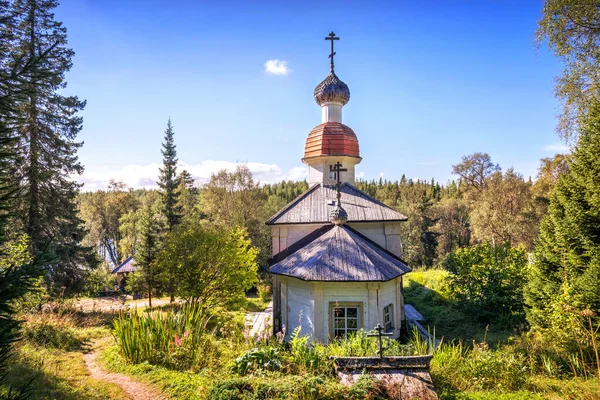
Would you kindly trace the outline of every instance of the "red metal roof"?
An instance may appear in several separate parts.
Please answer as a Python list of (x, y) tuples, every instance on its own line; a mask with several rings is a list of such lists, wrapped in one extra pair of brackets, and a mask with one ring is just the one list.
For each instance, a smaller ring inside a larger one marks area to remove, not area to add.
[(306, 141), (304, 158), (309, 158), (323, 156), (341, 156), (360, 157), (358, 140), (355, 134), (351, 128), (343, 124), (335, 122), (327, 122), (317, 126), (311, 130)]

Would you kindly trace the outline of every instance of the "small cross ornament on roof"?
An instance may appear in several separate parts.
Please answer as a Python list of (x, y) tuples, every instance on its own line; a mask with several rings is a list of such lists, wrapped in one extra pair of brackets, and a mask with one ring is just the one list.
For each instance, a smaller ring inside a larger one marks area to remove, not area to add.
[(367, 337), (378, 337), (378, 342), (379, 348), (378, 353), (380, 358), (383, 358), (383, 350), (385, 350), (382, 343), (382, 337), (386, 337), (387, 338), (393, 336), (393, 333), (388, 333), (382, 332), (386, 329), (383, 327), (378, 323), (376, 327), (373, 329), (378, 333), (373, 333), (367, 334)]
[(337, 206), (341, 206), (341, 172), (345, 172), (349, 170), (345, 168), (342, 168), (343, 165), (338, 161), (335, 165), (330, 165), (330, 172), (334, 172), (335, 174), (336, 181), (337, 201)]
[(336, 54), (336, 52), (334, 52), (334, 41), (336, 40), (340, 40), (340, 38), (335, 36), (335, 33), (332, 31), (325, 39), (325, 40), (329, 40), (331, 43), (331, 52), (329, 56), (330, 60), (331, 58), (330, 65), (330, 70), (332, 74), (334, 71), (334, 57)]

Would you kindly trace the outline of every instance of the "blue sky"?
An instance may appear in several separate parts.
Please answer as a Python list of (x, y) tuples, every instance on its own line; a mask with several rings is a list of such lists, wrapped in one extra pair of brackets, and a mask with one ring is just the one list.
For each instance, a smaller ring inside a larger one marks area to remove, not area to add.
[[(322, 39), (333, 29), (341, 39), (336, 45), (336, 74), (350, 86), (351, 100), (344, 109), (344, 123), (353, 128), (359, 139), (363, 160), (356, 170), (367, 179), (383, 177), (394, 180), (404, 174), (408, 177), (445, 181), (452, 178), (451, 168), (462, 156), (478, 151), (487, 152), (505, 169), (513, 167), (526, 176), (535, 175), (540, 158), (551, 156), (561, 147), (555, 129), (559, 105), (553, 96), (554, 78), (563, 67), (544, 46), (536, 50), (533, 37), (542, 7), (542, 1), (492, 0), (487, 1), (365, 2), (332, 1), (254, 2), (64, 0), (55, 13), (68, 29), (69, 42), (76, 52), (66, 91), (87, 100), (80, 158), (87, 170), (81, 179), (87, 190), (104, 187), (111, 176), (134, 187), (152, 186), (161, 160), (160, 147), (168, 117), (172, 117), (180, 162), (202, 182), (218, 169), (246, 161), (262, 182), (302, 178), (306, 170), (300, 161), (307, 133), (320, 122), (320, 111), (312, 96), (314, 88), (328, 73), (329, 43)], [(268, 59), (286, 62), (287, 74), (269, 74), (264, 68)]]

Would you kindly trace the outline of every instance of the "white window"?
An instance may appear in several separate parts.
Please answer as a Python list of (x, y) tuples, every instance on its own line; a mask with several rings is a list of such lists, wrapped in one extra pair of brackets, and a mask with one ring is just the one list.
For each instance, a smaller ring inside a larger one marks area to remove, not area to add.
[(356, 333), (358, 330), (363, 328), (362, 323), (362, 303), (330, 303), (330, 334), (332, 338), (345, 338), (349, 334)]
[(392, 331), (394, 328), (393, 308), (393, 304), (389, 304), (383, 308), (383, 312), (384, 326), (386, 332)]

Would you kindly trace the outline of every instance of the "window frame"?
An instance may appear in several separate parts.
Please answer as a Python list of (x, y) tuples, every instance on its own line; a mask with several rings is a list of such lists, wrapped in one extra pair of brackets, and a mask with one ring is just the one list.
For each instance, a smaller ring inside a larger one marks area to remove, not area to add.
[[(364, 329), (363, 321), (364, 315), (364, 302), (329, 302), (329, 333), (330, 339), (337, 339), (335, 335), (335, 322), (334, 309), (339, 308), (345, 308), (346, 310), (349, 308), (357, 308), (357, 329), (351, 328), (351, 332), (357, 332), (362, 329)], [(347, 316), (345, 314), (345, 319), (344, 336), (346, 337), (348, 335)], [(344, 313), (347, 314), (347, 311)]]
[[(385, 331), (386, 332), (391, 332), (395, 329), (394, 308), (394, 303), (390, 303), (384, 307), (383, 310), (383, 320)], [(388, 327), (388, 323), (386, 320), (386, 313), (389, 319), (389, 329)]]

